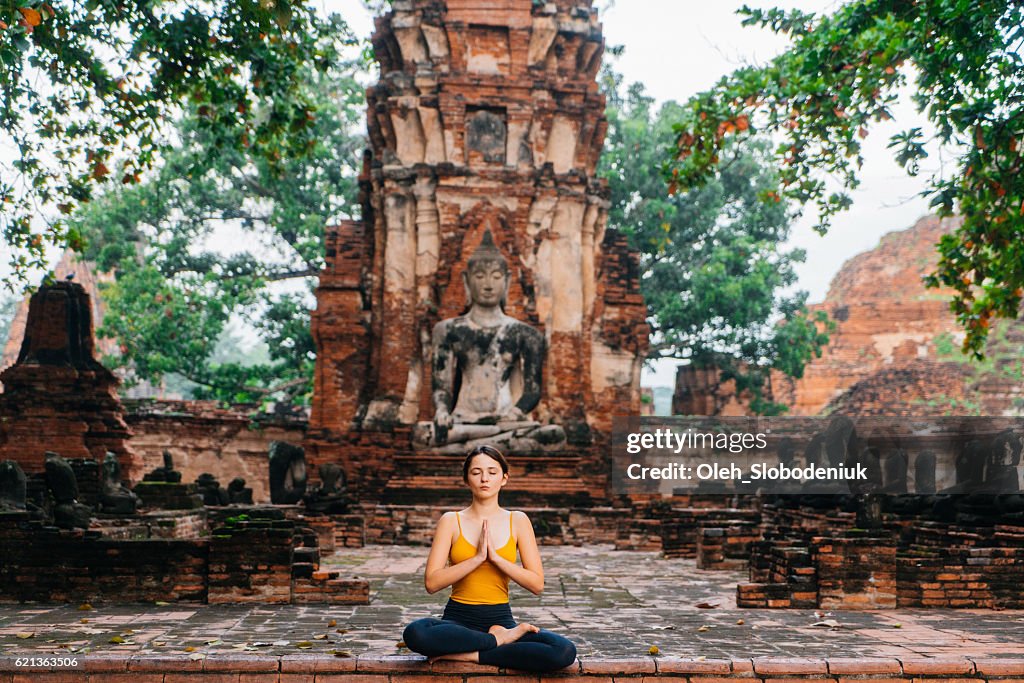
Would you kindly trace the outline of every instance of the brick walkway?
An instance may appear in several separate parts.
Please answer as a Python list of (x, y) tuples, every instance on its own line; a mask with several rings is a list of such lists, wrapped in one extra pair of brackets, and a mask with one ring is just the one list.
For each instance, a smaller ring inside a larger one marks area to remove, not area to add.
[[(517, 589), (512, 600), (516, 617), (562, 633), (577, 643), (580, 661), (637, 658), (646, 659), (652, 645), (664, 656), (728, 661), (767, 657), (920, 659), (962, 657), (1024, 660), (1024, 611), (914, 610), (821, 613), (810, 610), (743, 610), (735, 608), (735, 584), (745, 578), (743, 573), (699, 571), (691, 560), (665, 560), (655, 553), (619, 552), (602, 546), (582, 548), (543, 548), (548, 589), (539, 598)], [(186, 661), (247, 658), (274, 661), (320, 654), (341, 666), (346, 653), (365, 663), (409, 652), (397, 646), (403, 625), (416, 618), (438, 614), (445, 598), (424, 593), (421, 576), (427, 548), (377, 546), (339, 552), (324, 563), (371, 581), (371, 604), (356, 607), (155, 605), (96, 605), (82, 612), (76, 606), (0, 605), (0, 652), (4, 656), (81, 653), (88, 659), (141, 660), (170, 656)]]

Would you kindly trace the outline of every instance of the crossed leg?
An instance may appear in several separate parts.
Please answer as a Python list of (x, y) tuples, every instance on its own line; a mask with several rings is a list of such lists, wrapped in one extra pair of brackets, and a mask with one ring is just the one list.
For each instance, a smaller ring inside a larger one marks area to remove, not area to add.
[(434, 618), (423, 618), (410, 623), (404, 631), (403, 638), (408, 648), (416, 652), (427, 656), (432, 659), (454, 659), (462, 661), (478, 661), (479, 653), (513, 643), (528, 634), (536, 633), (539, 629), (529, 624), (519, 624), (511, 629), (498, 625), (492, 625), (487, 633), (475, 630), (457, 623)]

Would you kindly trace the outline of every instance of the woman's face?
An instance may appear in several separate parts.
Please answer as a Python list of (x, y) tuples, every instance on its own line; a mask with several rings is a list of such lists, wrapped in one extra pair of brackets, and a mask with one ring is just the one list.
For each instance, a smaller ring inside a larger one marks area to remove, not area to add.
[(476, 497), (487, 497), (497, 494), (507, 481), (508, 477), (502, 470), (501, 465), (498, 461), (484, 453), (479, 453), (470, 462), (467, 474), (467, 483)]

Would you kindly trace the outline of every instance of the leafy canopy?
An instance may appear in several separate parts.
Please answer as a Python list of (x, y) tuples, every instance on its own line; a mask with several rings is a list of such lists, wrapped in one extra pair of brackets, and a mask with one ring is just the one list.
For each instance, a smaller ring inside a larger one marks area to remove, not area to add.
[(311, 4), (289, 0), (209, 0), (197, 3), (127, 0), (0, 0), (0, 146), (13, 151), (13, 161), (0, 161), (0, 226), (15, 278), (24, 280), (29, 269), (43, 267), (46, 244), (82, 248), (81, 235), (68, 228), (65, 217), (92, 197), (95, 186), (104, 182), (134, 185), (154, 163), (162, 141), (161, 122), (175, 120), (184, 102), (193, 110), (195, 127), (204, 129), (212, 149), (242, 149), (272, 165), (316, 146), (316, 108), (306, 84), (313, 70), (324, 71), (339, 62), (339, 48), (350, 38), (340, 17), (320, 18)]
[[(193, 396), (232, 402), (281, 401), (303, 403), (310, 393), (315, 353), (310, 327), (311, 291), (324, 260), (323, 235), (327, 221), (354, 214), (357, 169), (365, 142), (358, 130), (362, 129), (362, 88), (355, 78), (364, 65), (350, 62), (346, 67), (308, 75), (303, 94), (319, 114), (309, 125), (314, 144), (297, 156), (269, 159), (248, 149), (222, 149), (214, 131), (202, 124), (202, 113), (194, 106), (176, 127), (180, 143), (166, 153), (159, 171), (135, 185), (116, 188), (79, 210), (69, 222), (87, 243), (85, 255), (103, 271), (115, 270), (117, 280), (102, 293), (107, 312), (100, 334), (117, 339), (122, 354), (107, 363), (129, 369), (129, 376), (158, 384), (168, 375), (180, 376), (191, 382)], [(223, 362), (216, 350), (235, 318), (247, 321), (270, 351), (264, 363)]]
[[(891, 117), (890, 110), (908, 79), (914, 78), (912, 101), (937, 128), (937, 142), (958, 149), (955, 173), (947, 169), (931, 178), (925, 194), (940, 215), (960, 214), (964, 221), (955, 233), (940, 240), (937, 270), (926, 279), (930, 287), (947, 286), (956, 290), (951, 306), (966, 331), (964, 350), (980, 357), (992, 317), (1017, 317), (1024, 288), (1024, 178), (1020, 148), (1024, 132), (1024, 75), (1021, 52), (1024, 41), (1024, 9), (1019, 2), (998, 0), (857, 0), (841, 6), (833, 15), (818, 17), (801, 11), (743, 9), (744, 25), (758, 25), (792, 36), (793, 46), (766, 66), (741, 68), (690, 100), (676, 119), (676, 136), (665, 172), (673, 190), (689, 190), (712, 180), (727, 142), (766, 133), (783, 137), (774, 154), (780, 166), (780, 186), (765, 193), (767, 199), (782, 197), (817, 207), (819, 232), (827, 231), (835, 214), (851, 205), (849, 191), (857, 187), (862, 141), (874, 123)], [(921, 129), (913, 128), (893, 137), (890, 146), (908, 173), (915, 176), (927, 152)], [(828, 179), (838, 183), (838, 191), (831, 192)]]
[(762, 194), (779, 183), (765, 144), (755, 144), (744, 150), (727, 149), (730, 157), (705, 184), (686, 193), (668, 194), (659, 168), (664, 148), (674, 140), (672, 123), (684, 114), (682, 106), (670, 101), (657, 109), (638, 83), (624, 89), (620, 77), (609, 71), (605, 73), (609, 129), (599, 172), (608, 180), (611, 196), (609, 224), (626, 233), (641, 254), (641, 288), (648, 306), (654, 337), (649, 358), (683, 358), (698, 366), (720, 368), (722, 380), (735, 379), (738, 391), (751, 390), (755, 412), (774, 413), (783, 408), (762, 398), (771, 368), (799, 378), (807, 361), (827, 343), (825, 314), (811, 316), (804, 307), (806, 292), (788, 293), (797, 280), (793, 265), (803, 260), (804, 252), (783, 247), (790, 233), (791, 212), (784, 201), (762, 201)]

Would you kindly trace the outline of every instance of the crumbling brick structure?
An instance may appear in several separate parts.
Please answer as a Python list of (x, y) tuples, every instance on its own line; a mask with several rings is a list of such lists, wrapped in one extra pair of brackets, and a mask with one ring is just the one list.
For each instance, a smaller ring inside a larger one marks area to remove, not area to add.
[(102, 461), (108, 450), (118, 455), (125, 478), (141, 478), (141, 462), (127, 444), (130, 433), (116, 389), (119, 381), (95, 358), (92, 311), (89, 297), (81, 285), (73, 282), (59, 282), (41, 287), (31, 298), (23, 343), (16, 363), (0, 375), (5, 390), (0, 396), (0, 459), (14, 459), (26, 473), (43, 472), (45, 451), (54, 451), (67, 458), (87, 458)]
[[(381, 68), (380, 82), (368, 90), (369, 149), (363, 175), (363, 221), (342, 223), (327, 234), (327, 263), (321, 276), (312, 328), (318, 351), (312, 414), (306, 445), (311, 463), (341, 462), (365, 502), (384, 495), (385, 486), (405, 504), (408, 491), (432, 491), (431, 496), (459, 483), (451, 457), (409, 460), (411, 426), (434, 415), (430, 394), (430, 333), (436, 322), (464, 313), (467, 302), (461, 279), (468, 258), (488, 230), (512, 270), (505, 312), (543, 332), (547, 345), (541, 401), (532, 418), (564, 426), (569, 440), (566, 452), (555, 457), (519, 458), (517, 477), (534, 476), (534, 505), (561, 495), (571, 502), (607, 496), (604, 456), (595, 445), (610, 431), (613, 414), (636, 414), (640, 407), (639, 374), (647, 343), (645, 309), (639, 288), (637, 260), (622, 236), (607, 228), (607, 186), (594, 174), (606, 131), (605, 102), (595, 83), (604, 45), (592, 0), (531, 1), (404, 0), (377, 21), (374, 45)], [(563, 474), (545, 472), (554, 459), (562, 463)]]

